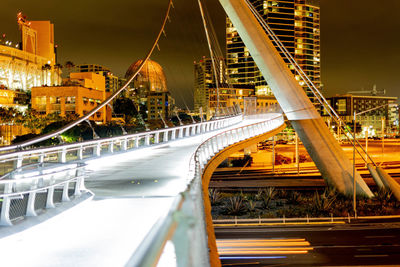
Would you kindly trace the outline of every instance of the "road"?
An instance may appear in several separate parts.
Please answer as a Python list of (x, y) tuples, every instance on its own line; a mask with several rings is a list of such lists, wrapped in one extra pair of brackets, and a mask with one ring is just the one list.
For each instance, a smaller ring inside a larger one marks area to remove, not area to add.
[(222, 266), (351, 266), (400, 266), (400, 223), (377, 223), (375, 224), (354, 224), (317, 226), (267, 227), (251, 227), (215, 228)]
[[(226, 169), (224, 170), (220, 169), (213, 174), (210, 184), (210, 188), (224, 189), (247, 188), (274, 187), (292, 189), (314, 189), (327, 186), (325, 182), (317, 171), (313, 172), (313, 167), (309, 167), (310, 172), (304, 173), (297, 175), (296, 172), (286, 172), (283, 174), (278, 174), (274, 175), (269, 169), (251, 169), (247, 168), (246, 170), (235, 169)], [(396, 181), (400, 183), (400, 167), (399, 162), (394, 162), (394, 165), (386, 165), (385, 168), (388, 172)], [(359, 168), (361, 175), (368, 186), (374, 187), (376, 185), (366, 168)]]

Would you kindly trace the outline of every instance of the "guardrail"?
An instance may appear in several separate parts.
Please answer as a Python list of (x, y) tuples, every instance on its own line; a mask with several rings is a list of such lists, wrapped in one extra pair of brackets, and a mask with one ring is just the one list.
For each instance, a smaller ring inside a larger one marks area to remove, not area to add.
[(84, 186), (85, 170), (85, 164), (79, 163), (71, 163), (65, 164), (53, 163), (40, 163), (25, 166), (11, 172), (0, 178), (0, 225), (11, 226), (15, 220), (23, 219), (26, 216), (36, 216), (38, 210), (41, 210), (55, 207), (55, 203), (65, 202), (70, 201), (70, 197), (78, 197), (86, 190)]
[[(224, 148), (246, 139), (254, 137), (279, 127), (285, 122), (282, 114), (274, 118), (238, 128), (228, 130), (208, 139), (199, 146), (193, 155), (190, 164), (190, 171), (189, 175), (190, 181), (186, 190), (177, 196), (168, 214), (159, 220), (127, 263), (126, 266), (156, 266), (166, 244), (172, 242), (175, 248), (177, 266), (210, 266), (203, 202), (202, 185), (202, 175), (204, 168), (207, 163), (213, 156)], [(260, 119), (260, 114), (254, 117)]]
[(48, 162), (56, 162), (63, 163), (83, 160), (89, 158), (99, 157), (108, 154), (119, 152), (127, 151), (141, 147), (164, 143), (175, 140), (223, 128), (242, 121), (242, 115), (237, 116), (232, 116), (222, 119), (186, 125), (170, 128), (161, 129), (154, 131), (145, 132), (114, 137), (97, 139), (88, 141), (42, 148), (18, 151), (5, 154), (0, 154), (0, 175), (1, 175), (30, 164)]

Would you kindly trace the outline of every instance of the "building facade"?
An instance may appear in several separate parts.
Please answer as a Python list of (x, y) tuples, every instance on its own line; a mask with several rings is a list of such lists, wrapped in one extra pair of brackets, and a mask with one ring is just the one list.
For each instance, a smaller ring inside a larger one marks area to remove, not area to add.
[[(137, 76), (133, 80), (130, 84), (129, 88), (127, 91), (126, 96), (134, 101), (136, 107), (141, 114), (146, 114), (145, 120), (149, 120), (166, 119), (171, 117), (173, 109), (175, 105), (175, 101), (168, 90), (167, 85), (166, 77), (162, 67), (156, 62), (149, 59), (144, 65)], [(138, 60), (130, 66), (125, 75), (125, 79), (129, 79), (136, 71), (143, 60)]]
[[(50, 86), (32, 87), (32, 109), (44, 115), (47, 115), (53, 113), (58, 113), (62, 116), (66, 116), (69, 114), (75, 114), (81, 116), (85, 115), (95, 107), (101, 103), (106, 99), (105, 80), (103, 75), (90, 72), (86, 73), (71, 73), (69, 79), (65, 80), (63, 86)], [(104, 107), (89, 119), (99, 122), (105, 123), (111, 119), (111, 110), (105, 107)]]
[(115, 92), (120, 88), (121, 88), (126, 81), (126, 79), (122, 78), (119, 77), (113, 74), (110, 69), (98, 64), (83, 64), (75, 66), (75, 71), (78, 72), (91, 72), (103, 75), (105, 78), (105, 86), (106, 92), (114, 93)]
[[(364, 113), (357, 116), (357, 121), (361, 126), (362, 134), (360, 135), (365, 136), (367, 131), (369, 136), (380, 135), (382, 134), (382, 125), (384, 125), (385, 133), (394, 133), (396, 128), (398, 128), (398, 122), (397, 97), (375, 96), (356, 96), (358, 95), (345, 94), (327, 98), (327, 101), (346, 124), (352, 124), (353, 122), (354, 113), (359, 113), (373, 108), (382, 107), (375, 110)], [(325, 120), (328, 121), (330, 117), (325, 110), (322, 114)], [(328, 124), (331, 124), (330, 120)]]
[(19, 12), (17, 19), (22, 38), (21, 43), (14, 44), (10, 41), (6, 41), (0, 44), (0, 85), (6, 90), (30, 91), (31, 87), (45, 85), (58, 85), (62, 82), (60, 77), (61, 71), (56, 62), (54, 40), (54, 25), (49, 21), (29, 21)]
[[(318, 89), (321, 87), (320, 70), (320, 11), (318, 1), (308, 0), (250, 0), (250, 1), (277, 36)], [(227, 17), (226, 34), (226, 44), (227, 66), (228, 73), (232, 83), (238, 85), (254, 84), (257, 95), (273, 95), (271, 90), (254, 61), (248, 49), (244, 44), (237, 31), (229, 19)], [(315, 104), (316, 102), (312, 93), (307, 90), (305, 85), (298, 75), (294, 75), (306, 91), (307, 94)], [(278, 50), (286, 62), (288, 63), (282, 52)], [(288, 65), (290, 69), (294, 72), (294, 66)]]
[[(220, 59), (216, 62), (217, 72), (216, 76), (213, 73), (212, 60), (209, 58), (202, 57), (204, 58), (198, 62), (194, 62), (194, 77), (195, 81), (194, 90), (194, 102), (195, 112), (199, 112), (200, 107), (201, 109), (208, 114), (213, 114), (219, 105), (221, 112), (228, 107), (239, 105), (244, 110), (244, 98), (249, 97), (255, 97), (258, 107), (268, 107), (272, 105), (275, 106), (277, 103), (276, 99), (270, 94), (265, 94), (256, 90), (256, 87), (254, 83), (248, 83), (230, 84), (226, 79), (226, 66), (224, 60)], [(219, 94), (217, 94), (217, 84), (218, 82)], [(216, 83), (216, 78), (219, 80)]]

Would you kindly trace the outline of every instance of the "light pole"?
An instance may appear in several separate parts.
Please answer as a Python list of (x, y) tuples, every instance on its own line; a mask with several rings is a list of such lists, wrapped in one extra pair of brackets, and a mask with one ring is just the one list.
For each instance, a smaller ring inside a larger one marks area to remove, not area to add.
[(355, 161), (356, 141), (356, 117), (359, 115), (378, 109), (386, 106), (390, 104), (391, 103), (389, 103), (373, 108), (357, 113), (354, 110), (354, 115), (353, 119), (354, 123), (353, 128), (353, 209), (355, 216), (356, 219), (357, 217), (356, 198), (356, 182), (355, 172), (356, 170), (355, 165)]

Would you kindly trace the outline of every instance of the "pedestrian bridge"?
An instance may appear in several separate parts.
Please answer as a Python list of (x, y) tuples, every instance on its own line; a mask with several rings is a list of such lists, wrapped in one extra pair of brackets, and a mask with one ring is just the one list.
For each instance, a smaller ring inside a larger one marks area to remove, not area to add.
[[(4, 226), (0, 228), (1, 263), (9, 266), (155, 266), (161, 254), (160, 265), (169, 266), (208, 266), (213, 252), (211, 238), (214, 234), (206, 231), (206, 219), (210, 215), (204, 212), (202, 181), (203, 172), (211, 161), (225, 150), (247, 141), (270, 135), (284, 128), (283, 116), (276, 112), (243, 117), (236, 115), (221, 119), (154, 131), (40, 149), (21, 151), (0, 155), (3, 169), (17, 168), (0, 180), (1, 224), (14, 226)], [(76, 206), (78, 199), (87, 199)], [(205, 192), (207, 210), (208, 192)]]

